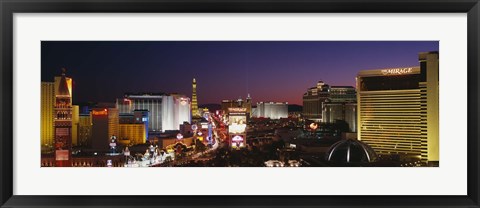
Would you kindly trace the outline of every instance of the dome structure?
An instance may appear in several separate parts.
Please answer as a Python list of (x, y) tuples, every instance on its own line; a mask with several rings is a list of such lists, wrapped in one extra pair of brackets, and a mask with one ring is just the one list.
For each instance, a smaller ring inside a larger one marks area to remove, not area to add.
[(352, 139), (343, 139), (333, 144), (330, 148), (326, 153), (326, 161), (333, 163), (340, 164), (360, 164), (374, 162), (377, 158), (375, 151), (371, 147), (364, 143), (360, 141)]

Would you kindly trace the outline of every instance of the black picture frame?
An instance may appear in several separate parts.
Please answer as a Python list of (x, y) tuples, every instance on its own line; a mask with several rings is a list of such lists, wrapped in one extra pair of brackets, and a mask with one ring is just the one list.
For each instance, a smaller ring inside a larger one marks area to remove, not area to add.
[[(0, 61), (1, 65), (0, 98), (1, 120), (0, 133), (1, 137), (0, 148), (0, 207), (104, 207), (108, 206), (129, 207), (266, 207), (369, 207), (375, 206), (420, 207), (479, 207), (479, 141), (478, 112), (479, 90), (479, 33), (480, 5), (478, 0), (382, 0), (269, 0), (140, 0), (16, 0), (0, 0), (1, 22), (1, 50)], [(13, 70), (13, 13), (84, 13), (86, 12), (103, 13), (164, 12), (168, 13), (177, 12), (250, 13), (264, 12), (269, 13), (315, 13), (319, 12), (340, 13), (409, 13), (423, 12), (428, 13), (467, 13), (468, 23), (468, 157), (468, 194), (464, 196), (373, 196), (369, 195), (361, 196), (35, 196), (13, 195), (13, 131)]]

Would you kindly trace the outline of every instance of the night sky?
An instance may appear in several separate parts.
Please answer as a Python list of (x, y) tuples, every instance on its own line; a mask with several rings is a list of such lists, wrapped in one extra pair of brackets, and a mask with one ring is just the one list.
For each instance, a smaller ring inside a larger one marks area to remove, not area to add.
[(115, 102), (115, 98), (121, 98), (125, 92), (151, 92), (180, 93), (191, 97), (191, 78), (197, 78), (197, 91), (199, 104), (219, 103), (224, 99), (245, 98), (249, 92), (254, 102), (265, 101), (278, 101), (302, 105), (302, 95), (320, 80), (332, 85), (342, 85), (355, 86), (355, 77), (359, 70), (397, 67), (418, 66), (418, 52), (438, 51), (438, 41), (344, 41), (340, 42), (328, 41), (153, 41), (147, 42), (141, 41), (43, 41), (41, 49), (41, 81), (53, 81), (53, 77), (60, 75), (62, 66), (67, 69), (67, 75), (74, 80), (73, 93), (73, 104), (90, 101), (97, 102)]

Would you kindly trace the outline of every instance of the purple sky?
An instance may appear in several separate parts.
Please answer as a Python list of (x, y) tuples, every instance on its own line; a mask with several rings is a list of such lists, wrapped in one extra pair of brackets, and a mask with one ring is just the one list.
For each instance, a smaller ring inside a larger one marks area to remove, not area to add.
[(331, 85), (344, 85), (355, 86), (355, 77), (359, 70), (396, 67), (418, 66), (418, 52), (439, 51), (438, 41), (269, 41), (127, 41), (43, 41), (41, 57), (42, 81), (53, 81), (53, 77), (61, 73), (61, 67), (67, 68), (67, 76), (72, 77), (74, 81), (73, 97), (74, 103), (89, 101), (100, 102), (115, 102), (115, 98), (123, 97), (124, 92), (176, 92), (191, 96), (191, 81), (194, 76), (197, 80), (197, 89), (199, 104), (220, 103), (222, 99), (230, 99), (245, 98), (249, 92), (254, 102), (263, 101), (284, 101), (294, 104), (302, 104), (302, 96), (308, 88), (314, 86), (319, 79)]

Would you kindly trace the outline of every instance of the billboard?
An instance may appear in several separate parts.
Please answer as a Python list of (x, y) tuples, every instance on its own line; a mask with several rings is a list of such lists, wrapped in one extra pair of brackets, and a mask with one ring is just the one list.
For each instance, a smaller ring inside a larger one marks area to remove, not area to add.
[(233, 137), (231, 139), (231, 147), (234, 148), (241, 148), (245, 147), (245, 136), (243, 135), (233, 135)]
[(228, 122), (229, 125), (228, 130), (229, 133), (238, 134), (244, 133), (246, 130), (247, 123), (247, 119), (245, 115), (230, 115), (228, 119), (229, 119)]

